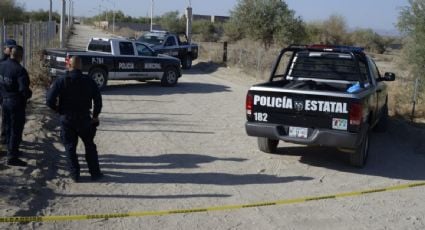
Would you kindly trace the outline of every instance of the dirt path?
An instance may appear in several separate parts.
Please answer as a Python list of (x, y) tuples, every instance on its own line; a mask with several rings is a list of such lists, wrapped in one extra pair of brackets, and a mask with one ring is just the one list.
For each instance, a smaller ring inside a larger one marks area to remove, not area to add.
[[(40, 211), (40, 215), (58, 215), (115, 213), (188, 208), (257, 202), (345, 192), (415, 181), (425, 180), (425, 156), (416, 152), (414, 148), (399, 140), (394, 133), (374, 134), (371, 141), (371, 154), (367, 167), (363, 169), (356, 169), (349, 166), (347, 156), (329, 148), (309, 148), (280, 143), (279, 155), (268, 155), (258, 151), (255, 138), (248, 137), (244, 130), (244, 104), (246, 91), (250, 84), (241, 82), (237, 71), (221, 68), (205, 68), (204, 64), (198, 63), (192, 70), (185, 72), (178, 85), (172, 88), (162, 88), (159, 83), (114, 82), (103, 92), (104, 108), (96, 141), (100, 155), (101, 167), (107, 178), (95, 183), (89, 181), (87, 171), (82, 170), (84, 183), (71, 183), (65, 178), (59, 180), (64, 186), (56, 186), (47, 207)], [(402, 191), (382, 193), (344, 199), (328, 200), (285, 206), (277, 206), (230, 211), (136, 218), (31, 224), (38, 229), (425, 229), (425, 189), (420, 187)], [(79, 25), (71, 41), (77, 47), (80, 40), (86, 40), (92, 30)], [(397, 128), (397, 123), (391, 122), (391, 128)]]

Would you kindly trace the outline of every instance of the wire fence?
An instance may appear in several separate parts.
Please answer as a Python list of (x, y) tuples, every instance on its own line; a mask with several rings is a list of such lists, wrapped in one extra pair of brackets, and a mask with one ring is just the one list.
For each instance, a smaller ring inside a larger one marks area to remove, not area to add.
[(57, 46), (58, 38), (58, 32), (56, 22), (53, 21), (49, 22), (33, 22), (25, 23), (17, 25), (6, 25), (4, 21), (0, 26), (0, 44), (4, 44), (7, 39), (13, 39), (17, 41), (18, 45), (22, 45), (24, 47), (25, 53), (23, 60), (23, 65), (27, 68), (33, 63), (38, 62), (40, 57), (39, 52), (44, 49), (50, 47)]

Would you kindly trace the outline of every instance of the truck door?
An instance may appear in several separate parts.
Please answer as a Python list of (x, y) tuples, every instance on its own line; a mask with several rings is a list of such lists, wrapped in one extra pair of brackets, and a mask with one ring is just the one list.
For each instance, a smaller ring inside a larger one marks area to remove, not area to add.
[(124, 42), (119, 42), (119, 48), (120, 54), (115, 60), (116, 78), (119, 79), (127, 79), (137, 71), (135, 61), (136, 63), (135, 50), (135, 49), (132, 42), (126, 42), (122, 41)]
[(140, 43), (135, 43), (137, 54), (138, 55), (137, 60), (136, 67), (138, 71), (139, 72), (137, 76), (141, 78), (155, 79), (156, 78), (158, 79), (162, 77), (163, 73), (161, 64), (160, 59), (156, 57), (155, 53), (149, 48), (145, 45)]
[(179, 47), (177, 42), (175, 36), (168, 36), (166, 40), (165, 41), (163, 49), (161, 53), (171, 56), (176, 57), (178, 57), (178, 51)]

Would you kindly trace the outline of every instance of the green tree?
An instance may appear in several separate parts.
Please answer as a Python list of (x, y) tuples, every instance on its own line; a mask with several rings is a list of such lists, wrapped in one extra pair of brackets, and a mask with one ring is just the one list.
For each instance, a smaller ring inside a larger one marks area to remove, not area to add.
[(219, 29), (215, 24), (210, 21), (206, 20), (202, 20), (198, 21), (194, 21), (192, 25), (192, 33), (194, 34), (198, 34), (201, 41), (212, 42), (216, 42), (219, 38)]
[(177, 11), (173, 11), (163, 14), (159, 20), (159, 24), (160, 24), (162, 28), (168, 31), (175, 33), (184, 33), (185, 31), (186, 25), (186, 21), (185, 17), (179, 17), (179, 12)]
[(358, 29), (351, 33), (350, 34), (351, 39), (353, 45), (364, 47), (366, 49), (372, 52), (381, 53), (385, 52), (387, 43), (391, 41), (392, 40), (386, 39), (385, 39), (371, 29)]
[[(296, 20), (294, 17), (294, 12), (288, 8), (288, 6), (285, 1), (281, 0), (239, 0), (237, 5), (231, 13), (232, 20), (228, 23), (234, 23), (232, 30), (233, 29), (238, 26), (242, 29), (242, 33), (252, 39), (261, 41), (267, 49), (273, 43), (279, 35), (280, 39), (291, 41), (295, 40), (293, 37), (295, 30), (287, 29)], [(238, 32), (237, 30), (233, 30), (234, 32)]]
[(3, 19), (8, 23), (18, 23), (24, 21), (25, 19), (23, 6), (17, 4), (15, 0), (1, 0), (0, 3), (0, 20)]
[(339, 15), (331, 15), (328, 19), (323, 22), (323, 27), (322, 42), (326, 44), (335, 45), (351, 44), (350, 43), (349, 38), (347, 35), (347, 25), (346, 21), (344, 17)]
[[(407, 60), (412, 66), (414, 75), (422, 77), (423, 86), (425, 83), (425, 76), (423, 73), (425, 69), (425, 0), (409, 0), (409, 5), (401, 10), (399, 18), (398, 26), (401, 32), (403, 32), (407, 37), (405, 46), (404, 50), (407, 55)], [(425, 87), (421, 88), (425, 89)]]
[(237, 41), (243, 38), (244, 36), (244, 34), (241, 26), (239, 22), (239, 20), (234, 20), (236, 19), (232, 18), (230, 20), (223, 25), (225, 40), (232, 42)]

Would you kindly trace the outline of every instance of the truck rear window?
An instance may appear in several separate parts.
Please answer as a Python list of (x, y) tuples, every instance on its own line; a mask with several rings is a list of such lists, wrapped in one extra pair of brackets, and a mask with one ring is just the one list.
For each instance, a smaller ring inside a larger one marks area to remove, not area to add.
[(100, 41), (94, 40), (92, 41), (91, 41), (88, 47), (88, 50), (91, 51), (104, 52), (111, 53), (111, 46), (109, 42), (110, 41)]
[(362, 78), (364, 78), (367, 73), (365, 64), (359, 61), (359, 66), (357, 66), (355, 61), (349, 54), (341, 53), (306, 52), (299, 52), (296, 56), (292, 65), (289, 71), (289, 76), (296, 78), (304, 78), (337, 80), (354, 81), (358, 81)]

